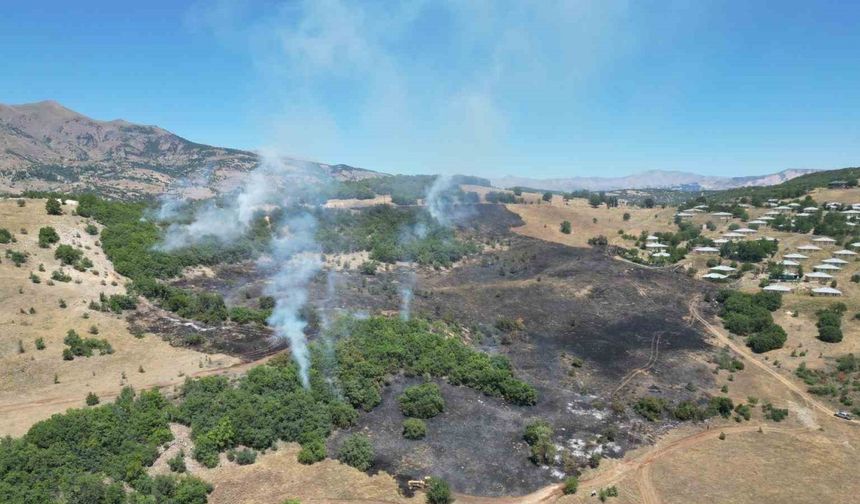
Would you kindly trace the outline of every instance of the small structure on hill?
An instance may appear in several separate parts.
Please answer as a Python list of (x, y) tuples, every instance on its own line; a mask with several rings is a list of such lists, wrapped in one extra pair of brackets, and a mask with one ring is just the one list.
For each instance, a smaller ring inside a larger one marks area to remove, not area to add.
[(833, 276), (829, 274), (821, 272), (812, 272), (804, 275), (804, 278), (817, 281), (822, 284), (827, 282), (833, 279)]
[(710, 273), (703, 275), (702, 278), (713, 281), (719, 281), (726, 280), (728, 277), (725, 275), (718, 273)]
[(693, 249), (693, 252), (697, 254), (716, 254), (720, 252), (719, 248), (713, 247), (697, 247)]
[(813, 295), (818, 296), (841, 296), (842, 292), (836, 288), (828, 287), (822, 287), (818, 288), (812, 289)]
[(787, 293), (792, 292), (792, 288), (789, 286), (778, 284), (771, 284), (773, 285), (768, 285), (763, 288), (764, 291), (773, 292)]

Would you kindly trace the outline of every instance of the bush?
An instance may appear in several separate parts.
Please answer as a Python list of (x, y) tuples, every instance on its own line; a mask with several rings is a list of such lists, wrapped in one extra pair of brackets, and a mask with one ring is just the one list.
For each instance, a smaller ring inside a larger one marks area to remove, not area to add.
[(372, 465), (374, 454), (373, 446), (370, 441), (366, 436), (359, 434), (354, 434), (345, 439), (340, 449), (338, 455), (338, 460), (361, 471), (367, 471)]
[(561, 223), (560, 227), (560, 231), (565, 234), (571, 234), (572, 228), (571, 222), (566, 220)]
[(61, 261), (62, 265), (74, 265), (83, 258), (83, 251), (66, 244), (58, 246), (55, 251), (55, 258)]
[(454, 502), (449, 485), (443, 479), (432, 477), (429, 481), (426, 494), (426, 504), (449, 504)]
[(302, 447), (297, 457), (298, 462), (307, 466), (325, 459), (327, 453), (325, 443), (321, 438), (316, 438), (302, 443)]
[(187, 469), (185, 461), (185, 456), (184, 451), (181, 451), (167, 461), (168, 466), (171, 471), (177, 473), (184, 473)]
[(555, 455), (555, 446), (552, 441), (553, 429), (548, 423), (542, 420), (537, 420), (527, 425), (524, 431), (523, 438), (530, 447), (530, 460), (536, 464), (546, 464), (552, 461)]
[(402, 435), (407, 439), (413, 440), (422, 439), (426, 436), (427, 430), (426, 424), (423, 420), (416, 418), (407, 418), (403, 423)]
[(100, 400), (96, 394), (92, 392), (89, 392), (86, 397), (85, 401), (88, 406), (94, 406), (98, 404), (99, 404)]
[(56, 270), (52, 272), (51, 277), (52, 280), (62, 282), (69, 282), (72, 280), (71, 276), (67, 274), (62, 270)]
[(0, 244), (8, 244), (12, 242), (13, 240), (13, 236), (11, 232), (7, 229), (5, 228), (0, 228)]
[(39, 247), (43, 248), (47, 248), (51, 245), (55, 243), (59, 242), (60, 238), (56, 230), (52, 227), (49, 226), (40, 228), (38, 238), (38, 243)]
[(246, 448), (239, 450), (232, 450), (232, 459), (239, 465), (249, 465), (255, 463), (257, 455), (257, 452), (251, 449)]
[(48, 215), (62, 215), (62, 210), (60, 201), (54, 198), (49, 198), (46, 202), (46, 210)]
[(567, 495), (575, 494), (578, 489), (578, 478), (575, 476), (570, 476), (564, 479), (563, 492), (566, 496)]
[(90, 223), (88, 224), (87, 224), (85, 228), (85, 232), (90, 235), (97, 235), (99, 231), (97, 227)]
[(359, 269), (362, 274), (369, 275), (375, 275), (377, 271), (379, 264), (377, 261), (370, 260), (372, 261), (365, 261), (360, 265)]
[(666, 401), (661, 398), (653, 396), (641, 397), (634, 405), (632, 409), (649, 421), (656, 421), (660, 419), (664, 410), (666, 409)]
[(35, 341), (35, 348), (38, 350), (44, 350), (46, 347), (44, 340), (42, 337), (38, 337)]
[(405, 416), (425, 419), (433, 417), (444, 411), (445, 403), (438, 386), (434, 383), (427, 383), (415, 386), (407, 387), (399, 398), (400, 409)]
[(843, 334), (841, 328), (834, 326), (828, 325), (820, 328), (819, 329), (818, 339), (825, 342), (832, 343), (836, 343), (841, 342), (843, 338)]

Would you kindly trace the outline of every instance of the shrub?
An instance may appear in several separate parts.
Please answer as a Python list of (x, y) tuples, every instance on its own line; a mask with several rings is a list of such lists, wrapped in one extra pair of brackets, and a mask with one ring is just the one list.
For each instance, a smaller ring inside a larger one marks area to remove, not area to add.
[(99, 231), (97, 227), (90, 223), (88, 224), (87, 224), (85, 228), (85, 232), (90, 235), (97, 235)]
[(0, 244), (8, 244), (13, 241), (13, 236), (12, 234), (8, 229), (4, 228), (0, 228)]
[(374, 454), (373, 446), (370, 441), (366, 436), (359, 434), (354, 434), (346, 438), (339, 450), (338, 456), (338, 460), (361, 471), (367, 471), (372, 465)]
[(80, 261), (83, 256), (83, 250), (74, 248), (70, 245), (64, 244), (58, 246), (55, 251), (55, 258), (61, 261), (62, 265), (72, 265)]
[(555, 455), (555, 446), (552, 442), (553, 429), (548, 423), (542, 420), (537, 420), (527, 425), (524, 431), (523, 438), (530, 447), (530, 460), (536, 464), (546, 464), (552, 461)]
[(639, 414), (650, 421), (658, 421), (662, 416), (662, 414), (666, 407), (666, 401), (661, 398), (653, 396), (641, 397), (634, 405), (633, 409)]
[(59, 242), (60, 238), (56, 230), (52, 227), (49, 226), (40, 228), (38, 238), (38, 243), (39, 247), (44, 248), (48, 248), (53, 244)]
[(402, 435), (406, 438), (412, 440), (422, 439), (426, 436), (427, 430), (426, 424), (423, 420), (416, 418), (407, 418), (403, 423)]
[(62, 270), (56, 270), (52, 272), (51, 277), (52, 280), (62, 282), (69, 282), (72, 280), (71, 276), (67, 274)]
[(432, 477), (429, 480), (426, 493), (426, 504), (450, 504), (454, 502), (450, 488), (447, 482), (439, 478)]
[(44, 340), (42, 337), (38, 337), (35, 341), (35, 348), (38, 350), (44, 350), (46, 347)]
[(232, 460), (236, 462), (239, 465), (248, 465), (253, 464), (256, 460), (257, 452), (251, 449), (246, 448), (239, 450), (232, 450)]
[(62, 210), (60, 201), (54, 198), (49, 198), (46, 202), (46, 210), (48, 215), (62, 215)]
[(398, 399), (402, 413), (406, 416), (425, 419), (433, 417), (444, 411), (445, 403), (438, 386), (434, 383), (429, 382), (425, 384), (407, 387)]
[(565, 234), (571, 234), (572, 228), (571, 222), (566, 220), (561, 223), (560, 227), (560, 231)]
[(825, 342), (832, 343), (836, 343), (841, 342), (843, 338), (843, 334), (841, 328), (835, 326), (827, 325), (819, 328), (818, 339)]
[(362, 274), (369, 275), (375, 275), (380, 264), (376, 261), (371, 260), (369, 261), (365, 261), (360, 265), (359, 269)]
[(185, 461), (185, 455), (184, 451), (180, 450), (175, 456), (168, 459), (167, 463), (169, 468), (172, 472), (179, 473), (184, 473), (187, 469)]
[(575, 476), (570, 476), (565, 478), (563, 486), (563, 494), (568, 495), (575, 494), (578, 489), (578, 478)]
[(325, 459), (327, 453), (324, 441), (320, 438), (316, 438), (311, 440), (304, 442), (300, 451), (297, 457), (298, 462), (302, 464), (309, 465)]
[(7, 249), (5, 253), (6, 257), (8, 257), (14, 263), (16, 267), (19, 267), (27, 261), (27, 254), (22, 252)]
[(86, 397), (85, 401), (88, 406), (94, 406), (98, 404), (99, 404), (100, 400), (98, 396), (94, 393), (93, 392), (89, 392)]

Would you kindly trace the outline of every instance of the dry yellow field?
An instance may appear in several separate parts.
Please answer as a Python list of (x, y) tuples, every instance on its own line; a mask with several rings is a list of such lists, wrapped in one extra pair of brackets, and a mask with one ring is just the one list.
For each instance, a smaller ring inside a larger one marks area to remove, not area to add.
[[(578, 198), (565, 202), (562, 197), (557, 195), (549, 202), (543, 202), (536, 193), (524, 193), (524, 196), (530, 195), (535, 202), (531, 204), (512, 204), (506, 205), (509, 210), (519, 215), (526, 224), (512, 230), (526, 236), (577, 247), (587, 246), (588, 239), (600, 235), (606, 236), (610, 244), (630, 247), (633, 243), (623, 239), (618, 232), (622, 230), (629, 235), (638, 236), (643, 231), (652, 232), (673, 231), (677, 229), (673, 222), (675, 209), (669, 207), (648, 209), (622, 206), (614, 208), (599, 207), (593, 209), (584, 199)], [(560, 231), (560, 225), (564, 220), (571, 221), (572, 234), (565, 234)], [(630, 213), (629, 221), (624, 220), (624, 213)]]
[[(211, 355), (173, 347), (156, 336), (146, 335), (139, 339), (131, 335), (123, 316), (87, 309), (91, 300), (98, 300), (100, 291), (108, 295), (123, 292), (125, 279), (115, 272), (97, 244), (98, 237), (85, 233), (86, 220), (70, 214), (75, 205), (72, 201), (63, 207), (65, 215), (52, 217), (45, 212), (45, 200), (27, 200), (25, 207), (19, 207), (14, 200), (0, 200), (0, 227), (9, 229), (18, 241), (0, 246), (4, 252), (9, 249), (29, 253), (28, 261), (19, 268), (4, 256), (0, 265), (0, 388), (0, 435), (21, 435), (35, 422), (70, 408), (84, 406), (84, 398), (90, 390), (103, 398), (111, 398), (125, 384), (140, 389), (182, 382), (184, 375), (234, 365), (238, 360), (225, 355)], [(98, 273), (76, 271), (69, 267), (63, 269), (74, 281), (48, 283), (52, 271), (59, 269), (59, 261), (54, 258), (54, 247), (43, 249), (37, 245), (39, 228), (50, 225), (56, 229), (63, 243), (83, 247)], [(115, 350), (114, 354), (62, 360), (63, 337), (72, 328), (83, 337), (105, 338)], [(35, 339), (44, 338), (45, 350), (35, 350)], [(41, 277), (41, 283), (35, 284), (29, 278), (31, 272)], [(99, 334), (94, 336), (88, 332), (95, 325)], [(60, 299), (66, 302), (67, 308), (59, 308)], [(38, 265), (43, 263), (45, 272), (38, 272)], [(19, 340), (24, 351), (19, 351)]]

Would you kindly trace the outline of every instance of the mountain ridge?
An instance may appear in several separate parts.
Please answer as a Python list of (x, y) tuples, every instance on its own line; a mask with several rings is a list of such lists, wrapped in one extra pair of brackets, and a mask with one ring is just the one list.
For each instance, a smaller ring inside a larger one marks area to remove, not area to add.
[[(177, 188), (192, 197), (204, 197), (229, 190), (241, 182), (242, 176), (260, 165), (260, 154), (251, 151), (206, 145), (188, 140), (158, 126), (136, 124), (123, 119), (104, 121), (94, 119), (72, 110), (53, 100), (17, 105), (0, 104), (0, 191), (15, 193), (28, 190), (65, 192), (90, 190), (114, 197), (136, 197), (159, 194)], [(332, 165), (283, 157), (285, 163), (305, 172), (342, 180), (379, 176), (377, 172), (344, 165)]]
[(565, 191), (584, 190), (601, 191), (627, 189), (668, 189), (693, 190), (716, 190), (755, 186), (775, 185), (805, 174), (820, 171), (816, 169), (787, 169), (775, 173), (757, 176), (730, 177), (710, 176), (675, 170), (650, 170), (619, 177), (562, 177), (542, 179), (507, 175), (502, 177), (490, 178), (494, 186), (510, 188), (517, 186), (548, 190)]

